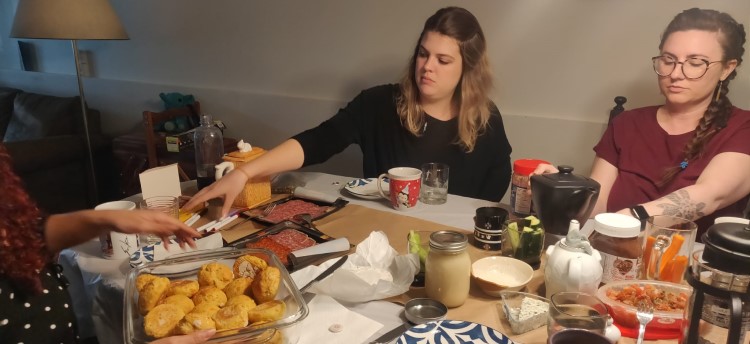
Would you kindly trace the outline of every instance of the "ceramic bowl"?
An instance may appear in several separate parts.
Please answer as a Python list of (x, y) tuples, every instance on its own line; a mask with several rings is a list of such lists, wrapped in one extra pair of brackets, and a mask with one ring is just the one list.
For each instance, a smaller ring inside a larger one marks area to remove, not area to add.
[(427, 298), (416, 298), (408, 301), (405, 305), (405, 315), (408, 321), (414, 324), (422, 324), (433, 321), (443, 320), (447, 314), (448, 309), (445, 305), (438, 301)]
[(530, 265), (520, 260), (514, 258), (498, 256), (481, 258), (472, 264), (472, 278), (482, 290), (482, 291), (491, 296), (500, 297), (502, 291), (517, 291), (522, 289), (532, 278), (534, 271)]

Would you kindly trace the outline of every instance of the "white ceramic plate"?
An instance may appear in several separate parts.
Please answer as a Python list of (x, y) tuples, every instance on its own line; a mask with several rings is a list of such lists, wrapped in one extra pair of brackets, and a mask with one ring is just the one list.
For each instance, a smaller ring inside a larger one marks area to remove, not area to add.
[(396, 340), (396, 344), (455, 344), (462, 343), (485, 344), (515, 344), (512, 340), (503, 334), (493, 329), (480, 324), (464, 321), (458, 321), (444, 320), (442, 321), (430, 322), (412, 327)]
[[(356, 197), (366, 199), (378, 199), (382, 198), (378, 190), (377, 183), (377, 178), (368, 178), (364, 179), (355, 179), (349, 182), (344, 186), (344, 190)], [(384, 192), (388, 193), (389, 187), (389, 182), (387, 178), (384, 180), (382, 185)]]

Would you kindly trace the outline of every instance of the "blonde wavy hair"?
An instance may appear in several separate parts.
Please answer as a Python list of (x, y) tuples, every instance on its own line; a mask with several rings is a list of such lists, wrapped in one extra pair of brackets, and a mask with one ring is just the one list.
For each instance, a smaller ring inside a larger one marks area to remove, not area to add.
[(464, 147), (467, 152), (473, 151), (477, 138), (485, 129), (488, 123), (493, 105), (489, 99), (488, 94), (492, 87), (492, 76), (486, 51), (486, 41), (482, 30), (476, 18), (468, 10), (457, 7), (447, 7), (439, 10), (427, 19), (416, 45), (407, 71), (400, 81), (400, 94), (397, 100), (397, 111), (403, 126), (415, 136), (420, 136), (425, 122), (425, 114), (419, 102), (419, 91), (415, 74), (416, 70), (416, 60), (421, 42), (427, 32), (434, 32), (451, 37), (458, 41), (459, 49), (463, 63), (462, 75), (453, 97), (459, 108), (458, 121), (458, 134), (456, 138), (456, 143)]

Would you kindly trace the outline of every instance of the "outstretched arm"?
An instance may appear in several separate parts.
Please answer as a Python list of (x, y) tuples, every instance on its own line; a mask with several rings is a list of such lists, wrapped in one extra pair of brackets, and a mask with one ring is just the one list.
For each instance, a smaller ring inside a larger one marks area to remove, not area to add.
[[(678, 190), (656, 200), (642, 204), (650, 215), (671, 215), (680, 217), (690, 220), (695, 220), (712, 213), (717, 210), (732, 204), (750, 193), (750, 155), (732, 152), (725, 152), (715, 156), (701, 174), (695, 184)], [(629, 209), (624, 209), (618, 212), (630, 215)]]
[(222, 210), (222, 217), (228, 213), (234, 200), (239, 194), (246, 183), (250, 179), (265, 177), (275, 174), (300, 168), (304, 162), (304, 152), (302, 147), (299, 142), (293, 139), (289, 139), (256, 159), (234, 170), (216, 182), (200, 191), (182, 208), (187, 209), (193, 209), (204, 202), (214, 198), (221, 198), (225, 201)]
[(590, 177), (595, 180), (600, 184), (600, 192), (595, 206), (590, 217), (592, 217), (596, 215), (607, 211), (607, 204), (610, 193), (618, 174), (618, 169), (613, 165), (604, 159), (597, 156), (594, 161), (591, 172)]
[(194, 238), (201, 236), (197, 231), (174, 218), (160, 212), (141, 210), (128, 211), (108, 210), (86, 210), (50, 216), (45, 225), (45, 238), (47, 246), (51, 252), (57, 252), (65, 248), (77, 245), (93, 238), (106, 231), (113, 230), (125, 233), (146, 233), (159, 235), (163, 240), (174, 234), (183, 242), (195, 247)]

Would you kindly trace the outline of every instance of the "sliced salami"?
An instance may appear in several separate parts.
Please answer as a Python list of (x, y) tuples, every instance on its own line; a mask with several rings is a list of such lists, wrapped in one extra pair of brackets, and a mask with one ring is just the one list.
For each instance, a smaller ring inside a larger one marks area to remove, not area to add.
[(307, 201), (299, 200), (291, 200), (277, 205), (269, 215), (263, 217), (263, 220), (273, 223), (278, 223), (290, 219), (299, 214), (310, 214), (313, 219), (325, 213), (326, 208)]
[(271, 239), (293, 251), (312, 246), (316, 244), (315, 240), (303, 233), (293, 229), (287, 229), (279, 233), (269, 236)]

